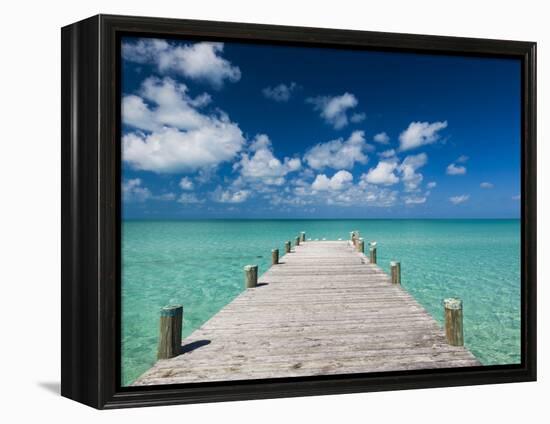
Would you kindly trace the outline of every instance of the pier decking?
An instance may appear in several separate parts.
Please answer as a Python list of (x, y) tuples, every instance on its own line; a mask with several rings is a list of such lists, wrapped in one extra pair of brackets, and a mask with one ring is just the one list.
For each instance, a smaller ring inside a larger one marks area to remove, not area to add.
[(437, 323), (400, 284), (392, 284), (389, 276), (360, 253), (347, 241), (308, 241), (295, 247), (259, 278), (257, 287), (246, 290), (182, 342), (182, 353), (174, 358), (160, 360), (137, 380), (133, 385), (150, 385), (339, 374), (475, 366), (481, 364), (465, 347), (448, 345), (444, 330)]

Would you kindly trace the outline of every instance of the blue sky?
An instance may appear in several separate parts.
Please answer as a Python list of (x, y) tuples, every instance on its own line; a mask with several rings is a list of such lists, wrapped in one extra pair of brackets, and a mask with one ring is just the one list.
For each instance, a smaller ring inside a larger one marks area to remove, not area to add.
[(237, 218), (518, 218), (520, 213), (520, 61), (496, 59), (230, 43), (211, 43), (195, 41), (125, 38), (122, 49), (122, 185), (124, 218), (132, 219)]

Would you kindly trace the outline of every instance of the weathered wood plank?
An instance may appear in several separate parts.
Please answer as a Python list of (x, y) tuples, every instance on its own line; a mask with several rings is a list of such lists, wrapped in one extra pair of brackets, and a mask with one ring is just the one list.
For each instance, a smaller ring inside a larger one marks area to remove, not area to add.
[(278, 258), (278, 262), (258, 278), (258, 286), (246, 290), (182, 342), (182, 354), (170, 359), (160, 360), (133, 384), (144, 385), (340, 374), (457, 367), (479, 365), (478, 361), (465, 347), (448, 345), (443, 330), (418, 302), (398, 284), (391, 284), (391, 278), (348, 241), (303, 241), (290, 252)]

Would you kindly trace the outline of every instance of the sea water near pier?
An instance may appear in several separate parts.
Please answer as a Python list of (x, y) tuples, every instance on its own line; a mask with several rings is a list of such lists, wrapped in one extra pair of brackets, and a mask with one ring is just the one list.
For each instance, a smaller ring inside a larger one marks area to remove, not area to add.
[(122, 225), (122, 360), (122, 384), (127, 386), (155, 363), (158, 331), (159, 308), (170, 303), (184, 304), (184, 338), (200, 326), (244, 290), (243, 265), (258, 264), (260, 275), (270, 267), (272, 248), (279, 248), (283, 256), (285, 240), (293, 240), (300, 231), (306, 231), (308, 238), (333, 240), (348, 239), (350, 230), (358, 230), (367, 241), (377, 241), (378, 264), (388, 273), (390, 260), (400, 260), (402, 269), (402, 284), (438, 322), (443, 323), (442, 299), (446, 297), (460, 297), (464, 303), (465, 344), (484, 365), (520, 363), (520, 220), (183, 220), (179, 221), (124, 221)]

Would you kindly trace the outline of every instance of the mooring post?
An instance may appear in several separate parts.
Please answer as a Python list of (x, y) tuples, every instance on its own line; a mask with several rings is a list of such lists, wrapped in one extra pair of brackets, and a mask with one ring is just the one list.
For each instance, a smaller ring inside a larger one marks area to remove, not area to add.
[(245, 288), (253, 288), (257, 286), (258, 272), (258, 266), (256, 265), (246, 265), (244, 268), (244, 272)]
[(376, 244), (372, 244), (372, 242), (369, 249), (370, 263), (372, 264), (376, 264), (377, 262), (377, 251)]
[(360, 237), (359, 231), (358, 230), (354, 230), (354, 234), (353, 241), (354, 246), (357, 247), (358, 241)]
[(158, 344), (157, 359), (167, 359), (172, 358), (180, 354), (181, 348), (183, 313), (183, 305), (170, 305), (162, 308), (160, 312), (159, 340)]
[(357, 249), (359, 252), (364, 254), (364, 240), (361, 238), (360, 238), (357, 245)]
[(305, 242), (306, 240), (306, 234), (303, 230), (300, 234), (300, 240), (301, 242)]
[(287, 254), (291, 252), (291, 241), (287, 241), (286, 243), (285, 241), (285, 253), (287, 253)]
[(391, 276), (391, 282), (394, 284), (401, 284), (401, 269), (400, 262), (396, 261), (392, 261), (390, 262)]
[(453, 346), (464, 346), (463, 327), (463, 305), (461, 300), (457, 298), (448, 298), (444, 300), (445, 318), (445, 324), (446, 338), (448, 343)]
[(279, 249), (274, 249), (271, 251), (272, 255), (272, 265), (277, 265), (279, 262)]
[(300, 244), (300, 236), (297, 236), (295, 239), (295, 246), (299, 246)]

